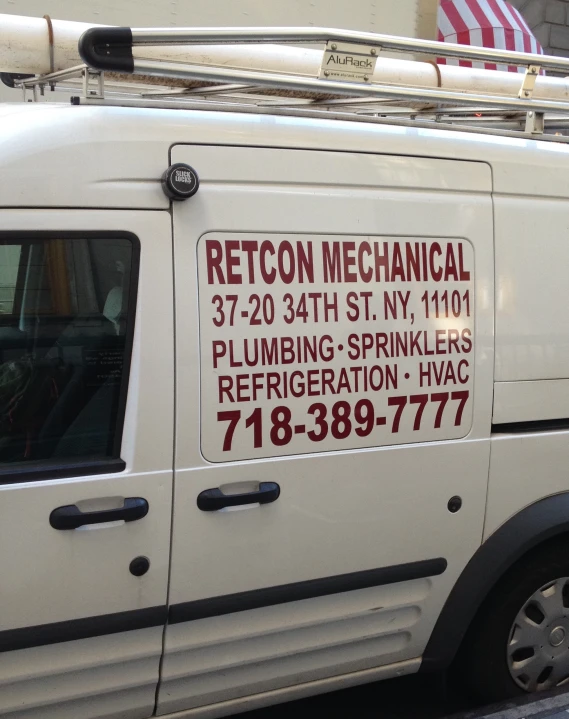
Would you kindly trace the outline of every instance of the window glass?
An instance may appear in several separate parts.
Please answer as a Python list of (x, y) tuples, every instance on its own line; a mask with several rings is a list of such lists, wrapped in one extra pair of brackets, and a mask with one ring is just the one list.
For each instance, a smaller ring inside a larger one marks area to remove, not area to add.
[(122, 421), (121, 400), (124, 396), (130, 357), (129, 338), (135, 300), (131, 295), (134, 251), (133, 241), (126, 237), (87, 237), (59, 238), (51, 237), (0, 239), (0, 466), (10, 463), (71, 459), (94, 460), (117, 457)]
[(21, 247), (22, 246), (5, 244), (0, 246), (0, 314), (8, 313), (12, 314)]

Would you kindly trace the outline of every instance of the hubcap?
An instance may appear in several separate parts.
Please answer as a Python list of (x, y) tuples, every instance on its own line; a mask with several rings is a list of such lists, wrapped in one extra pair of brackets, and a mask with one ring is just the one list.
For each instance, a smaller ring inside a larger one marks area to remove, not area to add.
[(549, 637), (549, 641), (552, 647), (557, 647), (562, 644), (565, 638), (566, 634), (565, 630), (562, 626), (558, 626), (551, 630)]
[(531, 692), (549, 689), (569, 681), (569, 577), (565, 577), (543, 586), (528, 599), (518, 613), (510, 631), (507, 653), (508, 668), (515, 683), (526, 691)]

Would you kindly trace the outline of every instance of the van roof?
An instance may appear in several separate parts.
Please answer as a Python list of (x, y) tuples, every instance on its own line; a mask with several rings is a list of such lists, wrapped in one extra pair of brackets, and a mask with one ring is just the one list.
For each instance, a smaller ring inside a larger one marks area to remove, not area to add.
[(0, 204), (4, 207), (90, 207), (164, 209), (170, 204), (161, 189), (160, 178), (168, 163), (169, 148), (177, 144), (233, 145), (399, 155), (486, 162), (491, 166), (494, 192), (499, 194), (562, 198), (569, 198), (569, 148), (568, 144), (482, 134), (302, 117), (249, 114), (229, 112), (102, 106), (76, 106), (54, 103), (13, 103), (0, 106)]

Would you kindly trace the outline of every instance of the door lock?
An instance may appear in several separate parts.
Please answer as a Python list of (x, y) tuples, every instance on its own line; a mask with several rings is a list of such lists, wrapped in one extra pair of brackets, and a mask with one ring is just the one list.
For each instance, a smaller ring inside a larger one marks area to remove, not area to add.
[(150, 566), (150, 562), (148, 558), (144, 556), (138, 556), (131, 561), (129, 566), (129, 570), (131, 574), (137, 577), (143, 576), (148, 570)]

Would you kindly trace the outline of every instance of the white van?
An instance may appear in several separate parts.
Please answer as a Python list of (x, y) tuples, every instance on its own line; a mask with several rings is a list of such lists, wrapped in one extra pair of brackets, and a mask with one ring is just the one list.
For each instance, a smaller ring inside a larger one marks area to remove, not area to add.
[(564, 137), (503, 130), (429, 129), (428, 122), (355, 116), (352, 121), (313, 108), (261, 107), (146, 107), (151, 101), (86, 96), (73, 105), (9, 104), (0, 111), (0, 715), (16, 719), (216, 717), (365, 682), (453, 665), (488, 700), (554, 687), (569, 678), (569, 148)]

